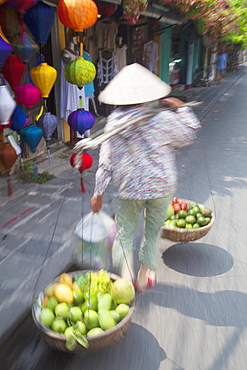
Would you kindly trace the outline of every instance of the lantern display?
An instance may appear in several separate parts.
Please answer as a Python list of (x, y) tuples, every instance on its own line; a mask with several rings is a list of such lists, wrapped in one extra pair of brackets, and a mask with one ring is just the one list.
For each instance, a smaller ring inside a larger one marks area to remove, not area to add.
[(1, 71), (1, 67), (4, 65), (7, 58), (10, 53), (12, 52), (13, 48), (5, 37), (3, 33), (2, 32), (1, 25), (0, 28), (0, 69)]
[(70, 0), (60, 0), (58, 4), (58, 16), (61, 23), (65, 26), (72, 29), (77, 32), (81, 32), (85, 29), (89, 28), (95, 24), (97, 20), (98, 12), (97, 5), (91, 0), (76, 0), (78, 1)]
[(9, 120), (16, 106), (16, 103), (11, 94), (7, 86), (5, 85), (1, 85), (0, 88), (0, 124), (3, 125), (7, 125), (9, 124)]
[(49, 163), (51, 164), (50, 151), (49, 145), (49, 141), (51, 140), (52, 135), (56, 128), (58, 124), (58, 118), (54, 115), (49, 112), (48, 112), (44, 114), (43, 114), (37, 122), (37, 125), (43, 129), (43, 135), (46, 142)]
[(96, 75), (96, 69), (93, 63), (90, 62), (81, 57), (79, 57), (74, 60), (70, 62), (65, 66), (64, 73), (65, 78), (69, 83), (74, 84), (81, 88), (85, 85), (93, 81)]
[(13, 90), (15, 90), (18, 86), (24, 74), (25, 70), (25, 65), (19, 57), (15, 55), (9, 55), (6, 60), (2, 70), (2, 73), (5, 77)]
[(11, 182), (10, 173), (11, 169), (15, 162), (18, 157), (18, 156), (15, 150), (10, 143), (5, 143), (2, 145), (0, 145), (0, 160), (5, 168), (6, 172), (8, 173), (7, 186), (7, 190), (8, 196), (11, 196), (13, 192), (12, 190), (12, 186)]
[(15, 92), (15, 96), (18, 103), (24, 105), (28, 108), (32, 107), (34, 105), (40, 101), (41, 97), (41, 93), (40, 89), (35, 86), (31, 84), (24, 84), (22, 85), (17, 87), (16, 91)]
[(71, 166), (79, 171), (81, 175), (80, 178), (81, 191), (86, 194), (86, 190), (83, 181), (82, 174), (84, 170), (91, 168), (91, 167), (93, 163), (93, 158), (90, 154), (86, 153), (74, 154), (70, 157), (70, 162)]
[(71, 129), (75, 131), (77, 131), (82, 135), (87, 130), (88, 130), (93, 127), (94, 123), (95, 123), (95, 119), (94, 115), (90, 112), (83, 109), (77, 109), (77, 111), (72, 112), (68, 117), (68, 123)]
[(39, 2), (27, 11), (24, 17), (24, 22), (28, 27), (34, 37), (36, 42), (41, 45), (46, 43), (51, 31), (52, 26), (54, 22), (55, 12), (52, 7), (46, 4), (42, 1), (37, 1)]
[(56, 69), (46, 63), (40, 63), (39, 65), (35, 67), (30, 70), (30, 74), (33, 82), (40, 90), (43, 98), (48, 98), (50, 92), (55, 82), (57, 76), (57, 72)]
[(35, 152), (40, 141), (43, 135), (43, 131), (41, 128), (31, 124), (21, 129), (20, 134), (22, 139), (27, 143), (30, 148), (32, 152)]
[(21, 36), (19, 40), (15, 45), (14, 43), (14, 47), (16, 50), (16, 52), (24, 63), (27, 63), (33, 55), (39, 51), (38, 45), (34, 42), (27, 32), (24, 32)]
[(11, 117), (11, 124), (10, 128), (14, 131), (16, 131), (19, 135), (21, 130), (21, 129), (25, 127), (29, 123), (29, 119), (28, 118), (21, 108), (18, 106), (17, 105)]

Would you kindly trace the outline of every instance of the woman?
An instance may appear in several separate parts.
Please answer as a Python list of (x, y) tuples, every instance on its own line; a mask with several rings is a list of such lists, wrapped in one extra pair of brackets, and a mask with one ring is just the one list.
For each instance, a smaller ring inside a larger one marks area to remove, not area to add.
[[(103, 143), (100, 150), (99, 167), (96, 173), (96, 180), (94, 194), (90, 201), (92, 212), (99, 212), (103, 204), (103, 196), (108, 184), (112, 179), (118, 191), (119, 204), (116, 216), (116, 220), (119, 230), (113, 245), (113, 266), (123, 278), (134, 281), (133, 253), (134, 249), (133, 245), (135, 232), (137, 228), (140, 213), (146, 208), (146, 214), (143, 237), (139, 251), (140, 268), (137, 277), (136, 286), (138, 291), (143, 292), (155, 283), (155, 272), (157, 268), (159, 251), (158, 243), (162, 226), (166, 218), (167, 207), (176, 189), (176, 148), (190, 144), (196, 136), (195, 132), (200, 127), (200, 123), (190, 108), (184, 106), (181, 100), (174, 98), (161, 99), (170, 93), (171, 88), (157, 76), (139, 64), (135, 63), (123, 68), (99, 95), (98, 100), (104, 103), (120, 106), (109, 115), (104, 131), (111, 131), (131, 119), (135, 118), (139, 121), (126, 128)], [(148, 112), (149, 118), (143, 118)]]

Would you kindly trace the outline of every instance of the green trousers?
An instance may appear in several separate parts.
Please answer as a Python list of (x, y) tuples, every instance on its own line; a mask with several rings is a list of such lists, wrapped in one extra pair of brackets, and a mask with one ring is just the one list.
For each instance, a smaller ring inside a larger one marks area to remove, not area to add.
[(116, 220), (119, 230), (114, 242), (112, 251), (113, 267), (120, 274), (123, 263), (126, 258), (133, 266), (134, 240), (138, 225), (141, 211), (146, 207), (146, 216), (144, 220), (144, 231), (143, 236), (139, 250), (139, 263), (147, 266), (152, 270), (157, 270), (159, 251), (159, 240), (162, 226), (166, 218), (168, 204), (171, 200), (172, 196), (171, 196), (161, 198), (144, 200), (120, 199), (116, 215)]

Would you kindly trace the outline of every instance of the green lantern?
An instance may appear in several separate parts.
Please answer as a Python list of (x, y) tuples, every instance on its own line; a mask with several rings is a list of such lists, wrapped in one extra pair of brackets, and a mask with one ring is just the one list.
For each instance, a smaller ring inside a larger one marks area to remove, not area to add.
[(74, 84), (81, 88), (85, 85), (93, 81), (96, 75), (96, 69), (93, 63), (81, 57), (79, 57), (67, 64), (64, 70), (64, 74), (65, 78), (69, 83)]

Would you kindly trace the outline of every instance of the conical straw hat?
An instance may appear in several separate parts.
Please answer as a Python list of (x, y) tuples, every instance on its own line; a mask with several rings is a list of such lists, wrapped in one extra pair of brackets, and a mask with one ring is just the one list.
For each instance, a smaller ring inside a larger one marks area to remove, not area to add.
[(100, 102), (111, 105), (125, 105), (138, 104), (159, 99), (169, 94), (171, 90), (171, 87), (148, 69), (137, 63), (133, 63), (124, 67), (120, 71), (110, 82), (103, 91), (99, 94), (98, 99)]

